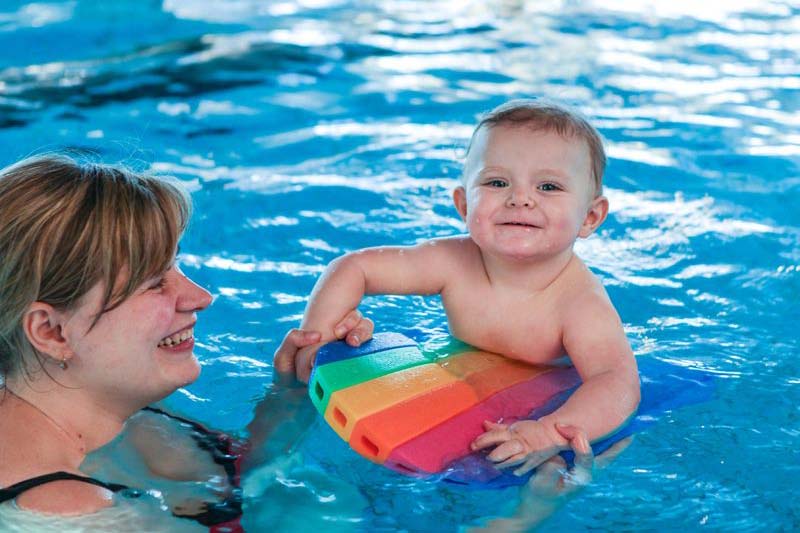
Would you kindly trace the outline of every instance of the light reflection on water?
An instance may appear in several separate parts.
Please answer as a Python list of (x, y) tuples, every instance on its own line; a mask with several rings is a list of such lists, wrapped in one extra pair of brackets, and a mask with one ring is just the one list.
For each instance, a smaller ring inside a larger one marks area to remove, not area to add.
[[(577, 245), (578, 251), (603, 279), (619, 310), (636, 353), (716, 373), (720, 380), (716, 400), (670, 413), (547, 523), (549, 528), (660, 529), (791, 529), (800, 519), (789, 495), (800, 466), (797, 436), (800, 370), (795, 328), (800, 287), (800, 113), (800, 10), (790, 2), (520, 2), (321, 1), (281, 2), (195, 0), (99, 3), (86, 1), (42, 3), (12, 2), (0, 12), (0, 46), (16, 53), (0, 55), (0, 151), (4, 165), (40, 148), (76, 147), (182, 178), (192, 190), (197, 213), (182, 248), (184, 269), (216, 295), (197, 327), (204, 372), (199, 382), (171, 399), (172, 405), (219, 428), (241, 431), (268, 383), (272, 350), (287, 328), (297, 324), (306, 297), (323, 265), (343, 251), (379, 244), (407, 244), (463, 231), (449, 200), (459, 177), (459, 161), (478, 114), (513, 96), (543, 95), (572, 102), (592, 117), (605, 136), (611, 161), (605, 182), (612, 212), (598, 235)], [(275, 520), (265, 508), (273, 501), (315, 513), (319, 527), (418, 528), (446, 522), (457, 526), (512, 512), (517, 493), (467, 495), (438, 485), (399, 479), (354, 457), (318, 423), (281, 463), (257, 481), (258, 520)], [(369, 298), (364, 306), (382, 329), (400, 330), (424, 338), (441, 338), (447, 327), (435, 298)]]

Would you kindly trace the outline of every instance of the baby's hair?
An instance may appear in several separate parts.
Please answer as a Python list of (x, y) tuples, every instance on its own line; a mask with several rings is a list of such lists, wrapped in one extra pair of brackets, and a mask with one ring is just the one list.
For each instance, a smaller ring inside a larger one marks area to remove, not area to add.
[(28, 363), (37, 359), (41, 365), (44, 355), (37, 352), (28, 340), (22, 325), (24, 315), (31, 302), (40, 301), (65, 310), (74, 308), (92, 287), (100, 282), (104, 291), (101, 309), (95, 320), (127, 299), (146, 281), (166, 271), (173, 262), (178, 241), (189, 220), (191, 209), (190, 197), (178, 181), (135, 172), (118, 165), (105, 165), (60, 154), (45, 154), (27, 158), (0, 171), (0, 376), (4, 379), (24, 369), (26, 376), (30, 374)]
[(602, 180), (606, 165), (606, 156), (601, 136), (595, 127), (578, 111), (546, 99), (516, 99), (501, 104), (482, 116), (473, 133), (466, 155), (467, 160), (477, 135), (483, 129), (489, 129), (499, 125), (518, 127), (524, 126), (538, 131), (554, 132), (564, 137), (575, 137), (584, 139), (587, 143), (591, 160), (592, 176), (595, 187), (595, 196), (602, 195)]

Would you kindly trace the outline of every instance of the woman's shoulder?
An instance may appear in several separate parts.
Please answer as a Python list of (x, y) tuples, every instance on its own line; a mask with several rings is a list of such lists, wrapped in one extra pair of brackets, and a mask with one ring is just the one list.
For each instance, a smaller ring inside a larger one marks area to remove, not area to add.
[(69, 516), (89, 514), (113, 505), (113, 492), (105, 488), (81, 481), (68, 479), (69, 480), (54, 480), (26, 490), (16, 498), (17, 506), (23, 509), (43, 513)]
[(42, 437), (42, 426), (26, 417), (22, 405), (9, 395), (0, 402), (0, 487), (6, 498), (12, 497), (20, 508), (52, 514), (67, 515), (88, 514), (113, 504), (113, 494), (109, 489), (76, 479), (63, 479), (69, 477), (82, 478), (83, 474), (74, 469), (74, 461), (64, 449), (63, 442)]

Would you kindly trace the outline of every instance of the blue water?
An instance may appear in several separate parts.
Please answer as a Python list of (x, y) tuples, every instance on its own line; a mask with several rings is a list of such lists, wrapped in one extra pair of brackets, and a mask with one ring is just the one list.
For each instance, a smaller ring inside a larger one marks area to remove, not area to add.
[[(612, 212), (598, 235), (577, 245), (578, 252), (605, 282), (637, 355), (715, 374), (716, 395), (707, 402), (674, 410), (637, 436), (629, 448), (541, 524), (543, 530), (788, 530), (800, 528), (795, 486), (800, 472), (800, 362), (797, 331), (800, 284), (800, 6), (792, 2), (744, 0), (729, 2), (484, 2), (303, 0), (296, 2), (182, 0), (83, 2), (2, 2), (0, 22), (0, 165), (37, 151), (70, 147), (95, 151), (101, 158), (177, 175), (191, 188), (197, 211), (183, 243), (182, 267), (216, 296), (196, 328), (204, 371), (198, 382), (168, 399), (169, 406), (221, 429), (241, 434), (260, 398), (271, 393), (271, 354), (286, 330), (298, 324), (307, 295), (324, 264), (345, 251), (378, 244), (405, 244), (464, 231), (448, 198), (459, 174), (459, 161), (477, 115), (510, 97), (544, 95), (574, 104), (591, 116), (606, 138), (610, 161), (605, 184)], [(497, 518), (512, 519), (525, 495), (515, 488), (483, 493), (403, 478), (360, 460), (300, 406), (296, 427), (311, 419), (307, 432), (283, 431), (274, 464), (250, 481), (245, 522), (253, 532), (271, 526), (303, 530), (455, 530)], [(436, 298), (370, 298), (363, 307), (380, 328), (437, 340), (447, 333), (443, 312)]]

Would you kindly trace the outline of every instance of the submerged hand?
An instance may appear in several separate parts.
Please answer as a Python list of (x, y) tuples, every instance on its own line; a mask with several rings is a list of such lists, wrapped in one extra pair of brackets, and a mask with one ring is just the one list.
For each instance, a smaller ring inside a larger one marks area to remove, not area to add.
[(296, 329), (292, 329), (286, 335), (274, 355), (273, 364), (275, 372), (274, 377), (280, 381), (295, 374), (296, 360), (298, 353), (301, 349), (318, 343), (321, 337), (320, 332), (307, 331)]
[(530, 420), (523, 420), (509, 425), (487, 421), (484, 424), (486, 432), (475, 439), (470, 447), (475, 450), (496, 446), (488, 456), (488, 459), (496, 463), (497, 468), (518, 467), (514, 471), (514, 475), (523, 475), (552, 457), (567, 446), (568, 439), (561, 434), (561, 428), (570, 426), (556, 426), (557, 431), (552, 431), (542, 422)]
[(566, 439), (575, 455), (574, 465), (571, 469), (560, 456), (555, 456), (542, 463), (521, 494), (521, 499), (514, 516), (507, 518), (497, 518), (490, 521), (485, 528), (468, 530), (471, 532), (484, 531), (495, 533), (504, 531), (513, 532), (532, 530), (543, 521), (554, 513), (567, 500), (570, 495), (591, 482), (596, 469), (601, 469), (608, 465), (616, 456), (624, 450), (631, 441), (631, 437), (621, 440), (599, 455), (594, 457), (585, 432), (574, 426), (565, 426), (557, 425), (556, 429), (562, 437)]
[[(274, 365), (277, 379), (283, 379), (295, 375), (298, 380), (307, 384), (317, 351), (321, 345), (322, 335), (317, 332), (292, 329), (288, 333), (277, 350), (274, 357)], [(334, 328), (334, 332), (337, 338), (343, 339), (351, 346), (356, 347), (372, 337), (374, 324), (369, 318), (364, 318), (358, 310), (351, 310)]]
[(556, 500), (572, 493), (591, 482), (594, 475), (595, 469), (602, 469), (609, 465), (632, 441), (632, 437), (627, 437), (615, 443), (595, 458), (585, 432), (579, 427), (568, 425), (555, 425), (561, 436), (567, 439), (570, 448), (574, 454), (573, 466), (569, 468), (563, 458), (555, 456), (540, 465), (535, 475), (529, 482), (530, 495), (541, 500)]
[(589, 484), (592, 480), (594, 464), (594, 455), (585, 433), (582, 429), (568, 425), (556, 425), (559, 434), (567, 440), (571, 449), (574, 453), (574, 466), (569, 470), (565, 461), (558, 455), (552, 457), (540, 465), (535, 476), (531, 481), (529, 485), (533, 494), (539, 497), (556, 497), (571, 493), (581, 487)]

